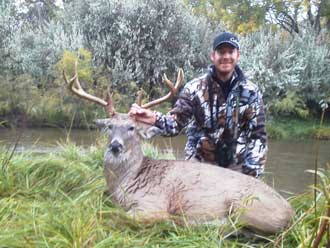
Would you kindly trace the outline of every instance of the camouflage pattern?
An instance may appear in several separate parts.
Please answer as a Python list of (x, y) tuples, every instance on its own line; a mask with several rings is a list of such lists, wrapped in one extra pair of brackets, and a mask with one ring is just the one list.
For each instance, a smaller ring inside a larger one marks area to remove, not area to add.
[[(182, 129), (186, 128), (187, 141), (185, 149), (186, 159), (196, 158), (202, 161), (219, 164), (223, 153), (223, 148), (219, 148), (219, 144), (225, 143), (231, 149), (234, 158), (230, 163), (224, 166), (256, 177), (260, 176), (263, 172), (266, 160), (267, 144), (267, 139), (265, 127), (265, 115), (263, 102), (261, 93), (256, 85), (246, 79), (239, 67), (237, 65), (226, 96), (225, 91), (217, 81), (213, 66), (210, 66), (208, 73), (187, 83), (182, 91), (172, 110), (167, 114), (156, 113), (157, 119), (155, 125), (161, 129), (164, 136), (171, 136), (179, 134)], [(236, 105), (239, 100), (239, 114), (236, 115), (237, 108)]]

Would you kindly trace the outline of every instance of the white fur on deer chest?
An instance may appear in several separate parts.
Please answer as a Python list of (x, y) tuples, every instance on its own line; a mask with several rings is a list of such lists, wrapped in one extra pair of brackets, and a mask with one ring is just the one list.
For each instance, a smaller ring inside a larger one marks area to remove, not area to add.
[(144, 158), (143, 162), (140, 167), (139, 167), (125, 176), (118, 186), (116, 188), (114, 193), (116, 200), (119, 203), (127, 209), (130, 209), (134, 207), (140, 208), (143, 205), (144, 208), (155, 208), (159, 209), (164, 207), (166, 201), (165, 197), (167, 189), (163, 184), (163, 180), (166, 176), (165, 173), (165, 169), (168, 165), (167, 162), (161, 163), (158, 161), (153, 161), (147, 158)]

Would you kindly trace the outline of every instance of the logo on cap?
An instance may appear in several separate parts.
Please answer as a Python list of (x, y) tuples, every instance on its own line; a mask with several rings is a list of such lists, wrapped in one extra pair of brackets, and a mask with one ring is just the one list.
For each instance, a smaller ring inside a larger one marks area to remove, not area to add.
[(235, 37), (231, 37), (230, 40), (232, 42), (236, 43), (237, 45), (238, 46), (239, 46), (239, 42), (238, 41)]

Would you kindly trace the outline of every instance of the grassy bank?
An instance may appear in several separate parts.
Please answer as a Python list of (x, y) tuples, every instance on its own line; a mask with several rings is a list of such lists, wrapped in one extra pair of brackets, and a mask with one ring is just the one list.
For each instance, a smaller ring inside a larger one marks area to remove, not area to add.
[[(59, 153), (54, 155), (50, 154), (37, 155), (28, 152), (11, 154), (2, 150), (0, 154), (0, 247), (147, 247), (291, 247), (309, 247), (314, 239), (319, 225), (319, 217), (325, 214), (329, 192), (330, 175), (322, 174), (322, 185), (318, 193), (316, 215), (313, 200), (313, 195), (310, 191), (295, 197), (290, 200), (297, 213), (291, 227), (283, 233), (261, 240), (227, 237), (230, 232), (235, 230), (230, 223), (222, 227), (208, 226), (191, 226), (186, 224), (178, 225), (171, 222), (163, 222), (152, 224), (139, 223), (129, 218), (120, 207), (114, 206), (105, 190), (105, 182), (102, 172), (103, 147), (98, 145), (90, 147), (89, 150), (83, 150), (71, 144), (63, 144)], [(144, 147), (144, 152), (150, 156), (157, 157), (173, 158), (173, 154), (161, 154), (149, 145)]]
[(308, 120), (300, 119), (275, 119), (269, 118), (267, 125), (267, 134), (270, 139), (303, 139), (318, 138), (326, 140), (330, 140), (330, 121), (326, 120), (320, 128), (320, 119), (306, 119)]

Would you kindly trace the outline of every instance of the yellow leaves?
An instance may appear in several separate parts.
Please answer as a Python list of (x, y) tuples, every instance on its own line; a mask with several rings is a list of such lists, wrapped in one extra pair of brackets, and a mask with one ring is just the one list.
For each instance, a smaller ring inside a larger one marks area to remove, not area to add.
[(78, 63), (78, 75), (80, 80), (87, 82), (92, 82), (92, 72), (91, 67), (92, 53), (84, 48), (80, 48), (77, 55), (76, 53), (66, 50), (64, 51), (62, 57), (58, 63), (57, 62), (57, 67), (60, 74), (64, 71), (68, 76), (68, 77), (72, 77), (74, 74), (74, 69), (75, 61), (79, 62)]
[(255, 20), (250, 20), (249, 22), (245, 23), (240, 23), (236, 28), (238, 33), (243, 34), (245, 34), (253, 32), (258, 31), (260, 27)]
[(233, 0), (206, 0), (200, 1), (184, 0), (184, 3), (192, 8), (193, 13), (200, 16), (201, 15), (205, 16), (209, 20), (216, 23), (224, 23), (229, 30), (236, 33), (245, 34), (257, 31), (261, 26), (264, 22), (265, 16), (265, 8), (261, 5), (249, 0), (239, 0), (241, 1)]

